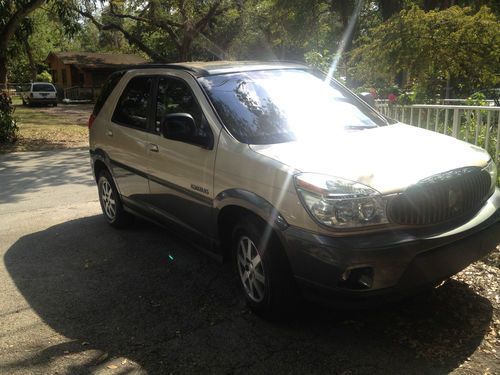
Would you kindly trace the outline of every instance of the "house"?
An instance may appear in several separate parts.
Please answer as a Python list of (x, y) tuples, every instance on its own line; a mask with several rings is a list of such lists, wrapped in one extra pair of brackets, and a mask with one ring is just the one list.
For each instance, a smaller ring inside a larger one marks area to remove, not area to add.
[(145, 59), (139, 56), (130, 54), (108, 53), (66, 52), (51, 52), (46, 59), (53, 82), (58, 88), (64, 90), (64, 97), (70, 99), (95, 99), (99, 92), (101, 87), (106, 79), (112, 72), (134, 65), (146, 63)]

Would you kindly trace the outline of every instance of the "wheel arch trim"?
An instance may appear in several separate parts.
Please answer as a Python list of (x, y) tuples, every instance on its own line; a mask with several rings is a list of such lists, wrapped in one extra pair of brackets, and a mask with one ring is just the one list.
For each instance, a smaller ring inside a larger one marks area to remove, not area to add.
[(265, 199), (258, 195), (250, 191), (243, 189), (228, 189), (218, 194), (215, 198), (213, 202), (216, 213), (216, 221), (218, 224), (219, 216), (223, 209), (229, 206), (236, 206), (247, 210), (256, 215), (269, 224), (275, 229), (282, 231), (286, 229), (289, 225), (280, 213), (278, 209)]
[(91, 159), (92, 172), (97, 183), (98, 176), (95, 169), (95, 164), (98, 162), (102, 162), (109, 172), (118, 191), (121, 196), (121, 192), (113, 173), (112, 161), (111, 160), (106, 152), (100, 148), (94, 150), (90, 149), (89, 151)]

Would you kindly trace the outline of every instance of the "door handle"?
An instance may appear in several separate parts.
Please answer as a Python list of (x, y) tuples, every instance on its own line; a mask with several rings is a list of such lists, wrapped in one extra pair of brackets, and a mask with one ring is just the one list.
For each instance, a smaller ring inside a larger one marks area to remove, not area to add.
[(110, 130), (108, 130), (106, 134), (108, 135), (106, 136), (112, 137), (113, 136), (113, 132)]
[(154, 144), (150, 144), (149, 146), (149, 150), (152, 152), (159, 152), (159, 148), (158, 145)]

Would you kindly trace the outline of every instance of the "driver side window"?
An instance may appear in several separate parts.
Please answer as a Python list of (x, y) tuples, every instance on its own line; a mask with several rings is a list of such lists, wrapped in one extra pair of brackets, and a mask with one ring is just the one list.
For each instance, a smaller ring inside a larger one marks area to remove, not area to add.
[(193, 138), (209, 137), (210, 131), (207, 121), (194, 95), (188, 85), (183, 81), (179, 79), (164, 77), (160, 77), (158, 85), (155, 126), (157, 132), (161, 132), (165, 135), (166, 133), (161, 130), (168, 126), (168, 115), (177, 114), (190, 114), (194, 120), (195, 126)]

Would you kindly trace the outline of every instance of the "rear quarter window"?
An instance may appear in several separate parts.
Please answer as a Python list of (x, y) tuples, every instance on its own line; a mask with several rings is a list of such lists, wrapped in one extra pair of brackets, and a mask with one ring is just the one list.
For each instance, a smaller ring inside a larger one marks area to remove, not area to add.
[(147, 122), (149, 115), (151, 91), (153, 81), (153, 77), (145, 76), (133, 77), (130, 81), (129, 81), (118, 102), (113, 115), (112, 121), (118, 124), (145, 130), (147, 129)]
[(111, 74), (105, 82), (101, 90), (101, 92), (96, 101), (93, 111), (93, 115), (96, 117), (104, 105), (107, 99), (118, 83), (126, 72), (124, 71), (120, 71)]

